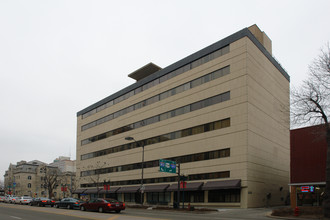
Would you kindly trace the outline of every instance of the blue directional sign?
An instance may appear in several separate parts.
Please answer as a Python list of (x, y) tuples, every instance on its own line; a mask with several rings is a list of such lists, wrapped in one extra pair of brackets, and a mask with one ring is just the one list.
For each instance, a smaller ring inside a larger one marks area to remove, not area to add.
[(164, 160), (160, 159), (162, 160), (159, 160), (160, 169), (159, 171), (161, 172), (176, 173), (176, 162), (174, 161)]

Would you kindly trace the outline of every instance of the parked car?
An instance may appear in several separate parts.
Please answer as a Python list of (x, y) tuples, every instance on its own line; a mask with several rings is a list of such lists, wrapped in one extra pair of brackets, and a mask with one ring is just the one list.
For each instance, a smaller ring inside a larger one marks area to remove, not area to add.
[(36, 205), (37, 206), (43, 206), (41, 207), (49, 206), (53, 207), (55, 205), (55, 201), (48, 198), (42, 197), (38, 198), (35, 198), (30, 201), (29, 205), (32, 206)]
[(72, 198), (65, 198), (61, 200), (56, 202), (55, 205), (56, 208), (59, 208), (64, 207), (68, 209), (72, 209), (76, 208), (79, 209), (81, 202), (82, 201)]
[(13, 203), (11, 204), (16, 203), (16, 200), (20, 197), (12, 196), (14, 197), (10, 197), (8, 201), (10, 202), (8, 203)]
[(5, 196), (0, 196), (0, 202), (4, 202), (5, 200)]
[(10, 202), (12, 198), (13, 197), (9, 195), (8, 194), (5, 198), (4, 202), (6, 203), (10, 203)]
[(103, 212), (114, 211), (117, 213), (119, 213), (123, 210), (125, 210), (125, 203), (118, 201), (114, 199), (95, 199), (81, 204), (80, 206), (80, 210), (85, 211), (85, 210), (89, 210)]
[(12, 199), (12, 203), (17, 204), (19, 204), (20, 197), (16, 197), (15, 199)]
[(21, 204), (21, 205), (24, 204), (28, 205), (32, 200), (33, 198), (29, 196), (21, 196), (23, 197), (19, 197), (19, 200), (18, 198), (16, 203)]

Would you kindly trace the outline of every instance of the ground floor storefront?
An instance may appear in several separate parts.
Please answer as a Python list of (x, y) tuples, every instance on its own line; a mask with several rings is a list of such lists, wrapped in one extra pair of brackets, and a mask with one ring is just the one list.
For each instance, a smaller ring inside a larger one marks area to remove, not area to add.
[(322, 206), (323, 198), (322, 196), (325, 190), (325, 182), (318, 182), (316, 183), (298, 183), (290, 184), (291, 194), (290, 199), (291, 197), (291, 207), (312, 206)]
[(81, 200), (88, 200), (96, 198), (113, 198), (128, 204), (134, 204), (157, 205), (176, 206), (179, 197), (180, 202), (180, 206), (185, 205), (196, 205), (219, 206), (219, 205), (228, 206), (239, 207), (241, 200), (241, 180), (229, 180), (227, 181), (199, 182), (186, 183), (185, 186), (178, 189), (178, 183), (170, 184), (146, 185), (142, 187), (138, 186), (111, 187), (106, 190), (102, 188), (79, 189), (74, 192)]

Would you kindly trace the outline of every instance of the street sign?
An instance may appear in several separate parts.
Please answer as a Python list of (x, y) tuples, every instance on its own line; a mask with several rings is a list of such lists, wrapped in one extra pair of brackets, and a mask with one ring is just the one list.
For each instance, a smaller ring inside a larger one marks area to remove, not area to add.
[(164, 160), (160, 159), (159, 162), (160, 166), (160, 170), (159, 171), (161, 172), (176, 173), (176, 162), (174, 161)]

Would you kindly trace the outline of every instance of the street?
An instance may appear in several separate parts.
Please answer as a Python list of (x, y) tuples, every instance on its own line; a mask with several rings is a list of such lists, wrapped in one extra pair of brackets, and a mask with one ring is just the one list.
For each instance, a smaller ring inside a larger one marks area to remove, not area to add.
[(48, 207), (35, 207), (0, 203), (0, 219), (7, 219), (38, 220), (45, 219), (49, 220), (58, 219), (86, 219), (129, 220), (148, 220), (152, 219), (165, 220), (173, 219), (188, 220), (211, 220), (215, 219), (232, 220), (255, 220), (259, 219), (261, 220), (270, 219), (265, 215), (271, 211), (271, 209), (263, 208), (249, 209), (229, 208), (219, 209), (219, 211), (204, 212), (192, 211), (194, 212), (171, 210), (152, 210), (128, 208), (120, 214), (114, 213), (85, 212), (78, 210), (59, 209)]

